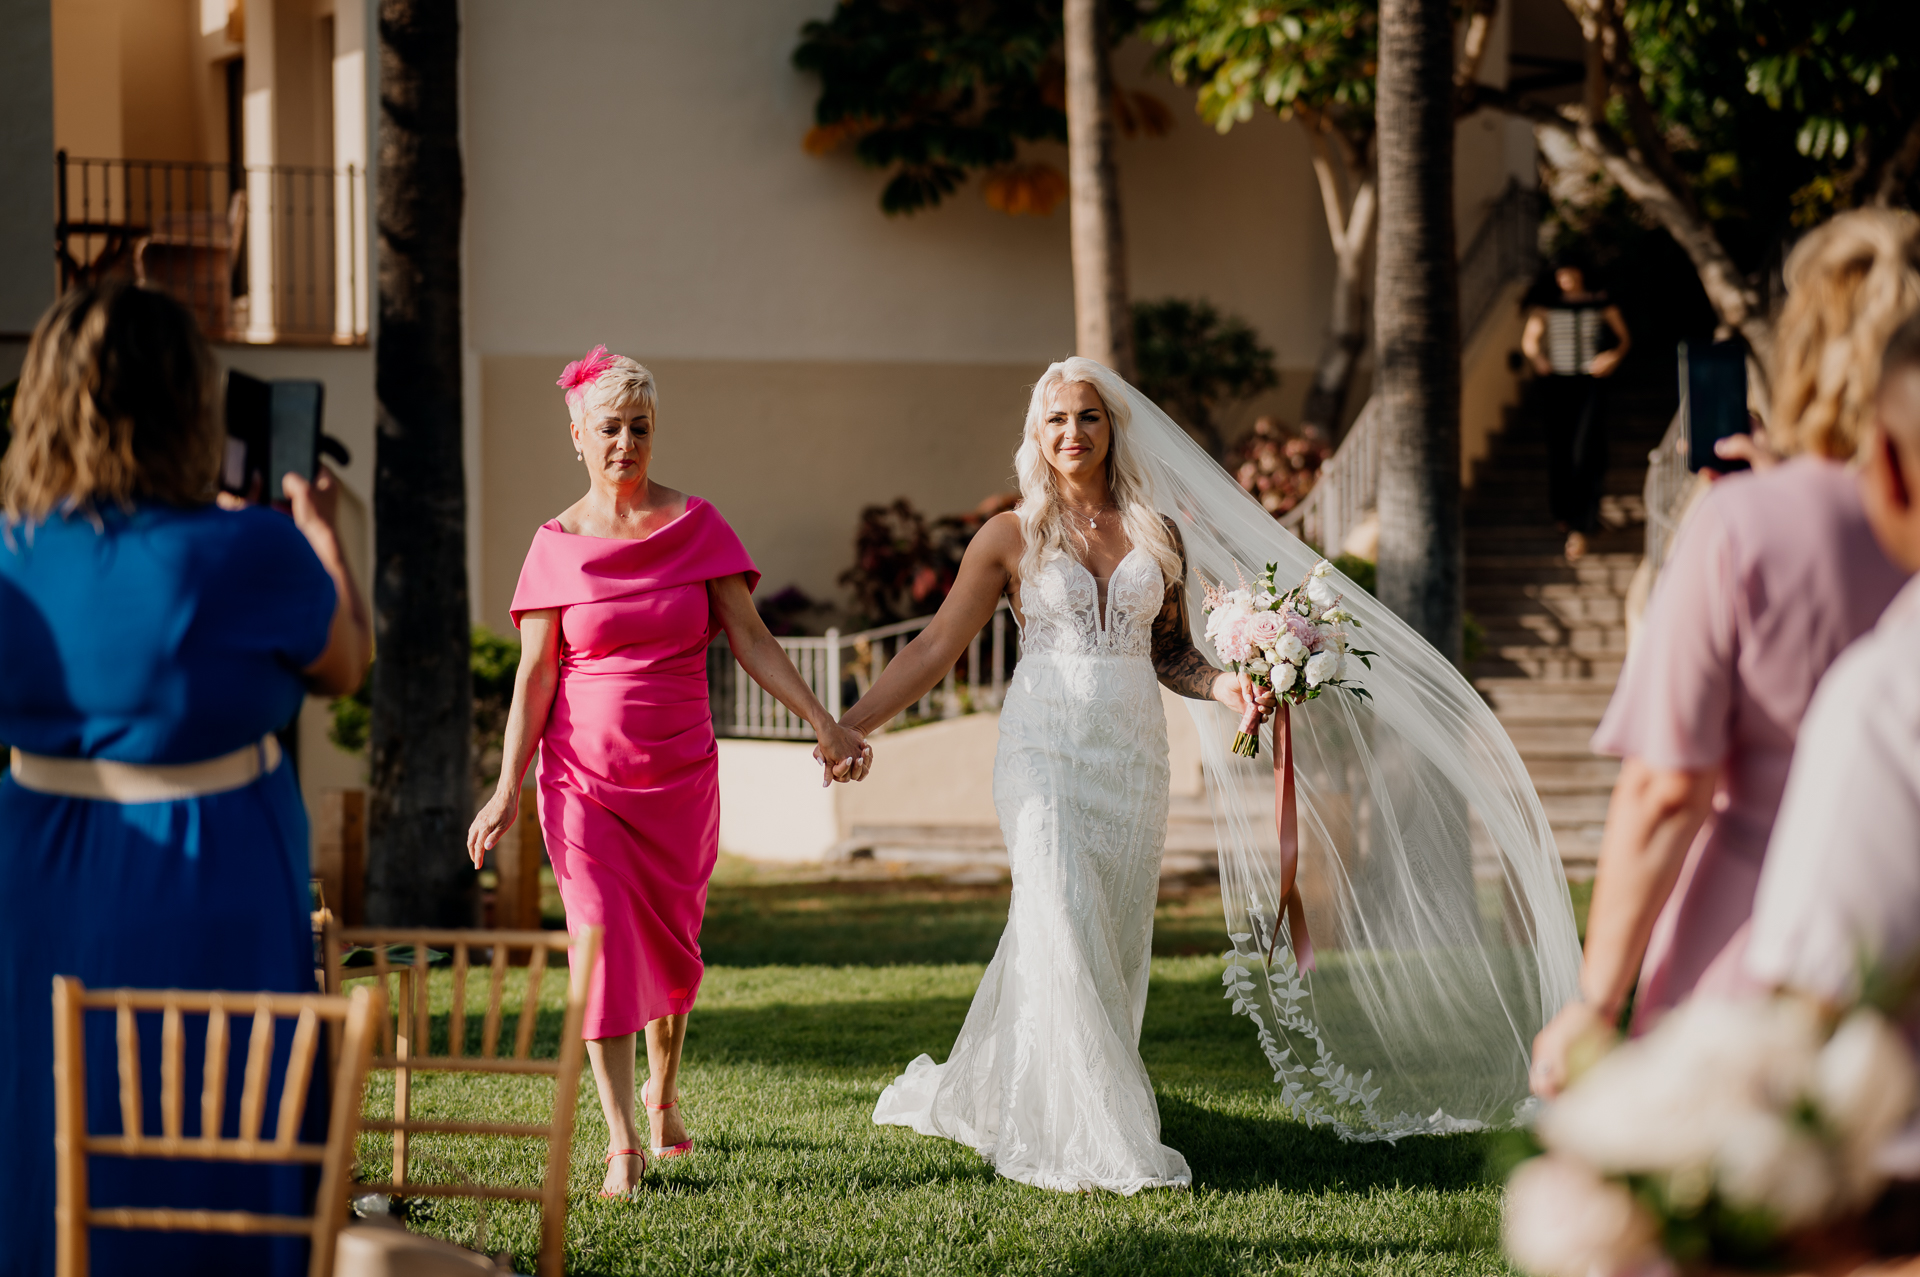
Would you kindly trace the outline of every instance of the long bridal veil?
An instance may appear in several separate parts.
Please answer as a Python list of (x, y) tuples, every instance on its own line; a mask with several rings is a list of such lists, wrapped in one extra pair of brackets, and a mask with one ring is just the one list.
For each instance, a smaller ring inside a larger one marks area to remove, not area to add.
[[(1353, 670), (1373, 699), (1333, 691), (1290, 711), (1297, 790), (1300, 888), (1316, 956), (1310, 972), (1297, 967), (1282, 914), (1271, 726), (1264, 730), (1258, 759), (1234, 757), (1228, 747), (1237, 724), (1218, 703), (1191, 701), (1216, 828), (1223, 901), (1231, 947), (1223, 1000), (1249, 1019), (1287, 1106), (1301, 1119), (1359, 1141), (1511, 1123), (1527, 1103), (1526, 1069), (1533, 1035), (1576, 992), (1579, 952), (1569, 895), (1548, 821), (1516, 750), (1486, 703), (1454, 666), (1410, 627), (1343, 576), (1335, 577), (1359, 626), (1354, 643), (1377, 653), (1368, 669)], [(1152, 402), (1101, 364), (1077, 358), (1064, 361), (1067, 379), (1093, 381), (1116, 416), (1125, 411), (1124, 444), (1151, 477), (1154, 504), (1181, 530), (1191, 571), (1187, 583), (1197, 645), (1207, 652), (1199, 603), (1202, 581), (1252, 580), (1270, 562), (1284, 584), (1302, 579), (1321, 556), (1281, 526)]]

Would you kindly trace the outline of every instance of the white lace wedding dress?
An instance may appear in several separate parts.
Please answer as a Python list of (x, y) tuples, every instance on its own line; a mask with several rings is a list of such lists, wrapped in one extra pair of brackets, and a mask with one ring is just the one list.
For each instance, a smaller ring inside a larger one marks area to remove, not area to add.
[(1010, 921), (945, 1064), (918, 1056), (879, 1098), (873, 1120), (959, 1141), (979, 1151), (1003, 1176), (1043, 1188), (1070, 1192), (1098, 1188), (1129, 1194), (1148, 1187), (1189, 1186), (1192, 1174), (1181, 1154), (1161, 1144), (1158, 1108), (1138, 1047), (1147, 992), (1152, 926), (1168, 812), (1169, 768), (1166, 726), (1150, 651), (1151, 625), (1165, 598), (1161, 573), (1151, 556), (1135, 548), (1115, 567), (1103, 609), (1096, 581), (1081, 563), (1064, 555), (1047, 563), (1023, 591), (1022, 651), (1001, 713), (993, 792), (1012, 871)]

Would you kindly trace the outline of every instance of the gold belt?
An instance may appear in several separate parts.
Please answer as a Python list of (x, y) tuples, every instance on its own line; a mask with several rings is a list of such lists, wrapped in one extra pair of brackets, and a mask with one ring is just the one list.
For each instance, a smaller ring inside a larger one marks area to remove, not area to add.
[(69, 797), (126, 804), (158, 802), (206, 796), (242, 788), (277, 768), (283, 755), (277, 738), (270, 733), (256, 742), (216, 758), (188, 764), (136, 764), (106, 760), (62, 758), (31, 754), (14, 747), (11, 752), (11, 773), (15, 783), (28, 790)]

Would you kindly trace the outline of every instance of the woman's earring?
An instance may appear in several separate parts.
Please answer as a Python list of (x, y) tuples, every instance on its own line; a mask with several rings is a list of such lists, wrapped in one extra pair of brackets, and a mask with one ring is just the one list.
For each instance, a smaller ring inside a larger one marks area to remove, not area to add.
[(576, 461), (585, 461), (582, 453), (577, 447), (575, 451)]

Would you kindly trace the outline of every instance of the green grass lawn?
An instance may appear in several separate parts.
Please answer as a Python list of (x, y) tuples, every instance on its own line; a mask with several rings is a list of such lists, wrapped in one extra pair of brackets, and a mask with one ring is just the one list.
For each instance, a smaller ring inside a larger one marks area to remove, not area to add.
[[(997, 1179), (971, 1150), (869, 1120), (878, 1091), (919, 1052), (944, 1059), (1005, 919), (1007, 888), (777, 880), (729, 865), (717, 879), (703, 941), (711, 965), (688, 1034), (681, 1095), (697, 1153), (655, 1169), (636, 1202), (598, 1200), (607, 1134), (588, 1078), (583, 1078), (572, 1167), (568, 1272), (584, 1274), (1509, 1273), (1498, 1253), (1498, 1190), (1486, 1171), (1495, 1140), (1473, 1137), (1407, 1139), (1396, 1147), (1348, 1145), (1290, 1120), (1280, 1108), (1249, 1025), (1221, 1000), (1219, 898), (1204, 891), (1162, 903), (1142, 1051), (1160, 1100), (1165, 1142), (1186, 1154), (1196, 1176), (1193, 1191), (1061, 1195)], [(546, 1094), (538, 1081), (427, 1077), (416, 1083), (416, 1115), (538, 1121)], [(424, 1177), (539, 1182), (538, 1145), (417, 1136)], [(498, 1204), (488, 1213), (488, 1250), (511, 1248), (522, 1271), (532, 1271), (537, 1242), (532, 1208)], [(477, 1210), (470, 1203), (421, 1198), (411, 1205), (411, 1226), (472, 1245)], [(549, 1050), (560, 1020), (559, 981), (551, 981), (538, 1021)], [(373, 1175), (387, 1169), (385, 1138), (366, 1137), (361, 1160)], [(371, 1105), (390, 1104), (390, 1081), (377, 1081)], [(441, 973), (433, 991), (443, 1011), (452, 989)]]

